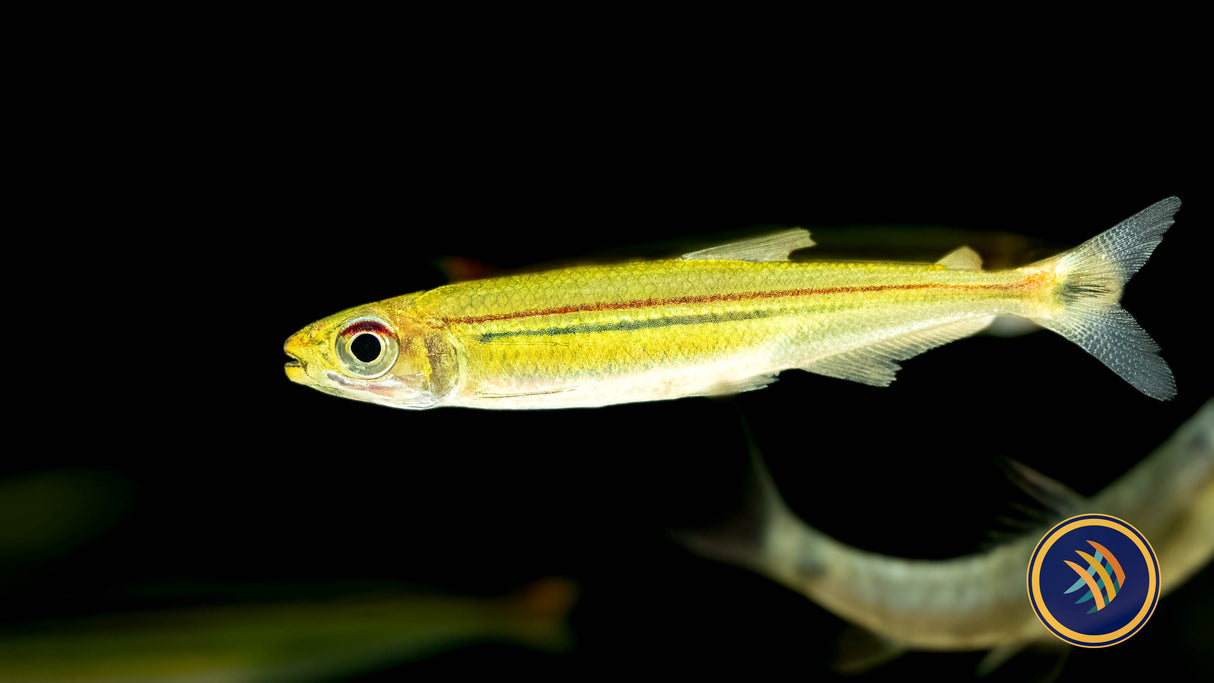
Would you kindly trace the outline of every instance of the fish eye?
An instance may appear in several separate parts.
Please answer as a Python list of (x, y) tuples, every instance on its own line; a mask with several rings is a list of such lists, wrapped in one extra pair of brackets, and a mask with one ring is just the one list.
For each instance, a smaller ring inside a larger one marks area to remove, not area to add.
[(383, 348), (383, 346), (374, 334), (366, 333), (359, 333), (350, 343), (350, 349), (352, 354), (359, 360), (365, 363), (370, 363), (378, 358)]
[(364, 316), (348, 321), (339, 332), (335, 342), (336, 354), (346, 374), (362, 379), (374, 379), (387, 373), (395, 363), (399, 350), (397, 339), (391, 327), (384, 321), (375, 317)]

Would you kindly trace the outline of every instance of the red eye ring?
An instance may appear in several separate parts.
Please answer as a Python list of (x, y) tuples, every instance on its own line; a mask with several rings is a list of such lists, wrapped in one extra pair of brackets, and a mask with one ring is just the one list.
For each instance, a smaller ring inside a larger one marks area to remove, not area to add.
[(350, 336), (368, 332), (386, 336), (391, 336), (392, 332), (390, 328), (380, 321), (369, 319), (361, 319), (353, 322), (345, 327), (341, 332), (341, 336)]
[(347, 322), (334, 341), (336, 355), (344, 372), (350, 376), (360, 379), (374, 379), (382, 376), (392, 369), (399, 354), (399, 346), (394, 332), (384, 321), (370, 317), (359, 317)]

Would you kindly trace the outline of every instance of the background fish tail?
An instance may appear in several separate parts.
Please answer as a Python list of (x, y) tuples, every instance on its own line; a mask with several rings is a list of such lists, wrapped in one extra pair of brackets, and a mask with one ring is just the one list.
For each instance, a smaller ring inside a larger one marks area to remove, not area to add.
[(800, 524), (784, 502), (758, 452), (754, 441), (750, 439), (750, 465), (741, 509), (736, 511), (726, 520), (714, 526), (702, 529), (671, 531), (675, 540), (699, 555), (745, 567), (779, 581), (786, 581), (789, 577), (772, 570), (781, 554), (773, 545), (779, 538), (788, 536), (778, 533), (788, 524)]
[(1171, 399), (1176, 393), (1175, 381), (1167, 364), (1158, 354), (1159, 347), (1119, 303), (1124, 285), (1147, 260), (1173, 221), (1173, 216), (1180, 207), (1180, 199), (1172, 197), (1160, 201), (1076, 248), (1030, 267), (1052, 269), (1060, 279), (1055, 294), (1064, 307), (1060, 314), (1036, 320), (1039, 324), (1060, 334), (1083, 348), (1143, 393), (1159, 400)]

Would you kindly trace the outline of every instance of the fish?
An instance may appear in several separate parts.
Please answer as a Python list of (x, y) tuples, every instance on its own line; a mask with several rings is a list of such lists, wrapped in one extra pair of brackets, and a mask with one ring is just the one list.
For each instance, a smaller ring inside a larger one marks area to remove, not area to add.
[[(0, 683), (193, 683), (219, 681), (230, 683), (296, 683), (334, 681), (380, 672), (481, 642), (508, 643), (539, 652), (564, 653), (576, 645), (568, 617), (578, 597), (579, 586), (562, 576), (534, 580), (515, 594), (492, 597), (439, 594), (430, 589), (389, 588), (375, 592), (252, 602), (213, 603), (49, 619), (0, 627)], [(265, 589), (263, 585), (228, 586), (207, 591), (240, 595)]]
[(1052, 644), (1053, 636), (1040, 623), (1026, 595), (1026, 569), (1035, 546), (1054, 524), (1077, 514), (1096, 511), (1129, 521), (1148, 538), (1161, 566), (1161, 592), (1166, 595), (1207, 565), (1214, 554), (1214, 400), (1209, 400), (1157, 449), (1097, 494), (1085, 498), (1063, 484), (1013, 460), (1004, 461), (1008, 474), (1043, 506), (1038, 512), (1040, 528), (1031, 528), (977, 553), (941, 560), (911, 559), (870, 552), (842, 543), (803, 521), (786, 505), (752, 441), (750, 478), (744, 510), (718, 528), (671, 531), (672, 538), (698, 555), (750, 569), (801, 594), (875, 638), (852, 638), (846, 648), (859, 648), (841, 655), (836, 668), (853, 672), (887, 660), (909, 650), (940, 651), (990, 650), (980, 668), (986, 674), (1029, 644)]
[(797, 228), (688, 253), (679, 258), (574, 267), (461, 282), (350, 308), (310, 324), (287, 339), (285, 372), (289, 380), (329, 394), (408, 410), (450, 406), (493, 409), (558, 409), (740, 393), (766, 387), (786, 368), (878, 386), (889, 386), (903, 361), (938, 346), (978, 333), (1000, 315), (1027, 319), (1076, 343), (1148, 397), (1167, 401), (1176, 394), (1175, 381), (1155, 342), (1119, 304), (1125, 284), (1145, 263), (1173, 222), (1181, 200), (1170, 196), (1073, 249), (1021, 267), (984, 272), (978, 253), (961, 246), (932, 264), (793, 261), (790, 253), (815, 245), (808, 231)]

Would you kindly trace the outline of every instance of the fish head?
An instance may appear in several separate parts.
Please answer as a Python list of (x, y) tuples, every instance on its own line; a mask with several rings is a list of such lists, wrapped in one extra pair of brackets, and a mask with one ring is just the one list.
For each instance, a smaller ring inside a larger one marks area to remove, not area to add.
[(349, 309), (315, 322), (288, 338), (283, 349), (292, 360), (285, 364), (285, 372), (291, 381), (337, 396), (401, 408), (422, 409), (434, 407), (450, 392), (458, 378), (458, 355), (452, 339), (444, 327), (417, 317), (396, 299)]

